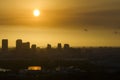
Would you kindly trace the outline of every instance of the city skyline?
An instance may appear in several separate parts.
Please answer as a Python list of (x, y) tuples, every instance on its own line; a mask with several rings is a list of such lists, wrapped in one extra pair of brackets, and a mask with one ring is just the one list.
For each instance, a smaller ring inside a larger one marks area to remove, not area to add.
[[(0, 0), (0, 39), (4, 39), (6, 38), (10, 40), (8, 45), (12, 47), (16, 45), (14, 44), (15, 40), (20, 38), (26, 41), (30, 41), (31, 43), (35, 43), (44, 47), (46, 46), (45, 43), (51, 43), (54, 47), (58, 43), (68, 43), (75, 47), (86, 46), (111, 46), (113, 47), (120, 46), (120, 23), (119, 25), (120, 17), (120, 1), (118, 0), (90, 0), (62, 0), (43, 0), (45, 1), (37, 0), (19, 0), (21, 1), (15, 0), (11, 0), (13, 1), (7, 0)], [(39, 15), (36, 17), (33, 13), (37, 8)]]
[[(60, 49), (63, 48), (70, 48), (70, 45), (66, 43), (65, 43), (62, 45), (61, 43), (57, 43), (56, 46), (53, 46), (49, 43), (47, 43), (45, 47), (43, 47), (39, 45), (35, 44), (31, 44), (29, 41), (25, 42), (21, 39), (17, 39), (15, 43), (15, 46), (12, 46), (17, 49), (23, 49), (21, 48), (25, 49), (29, 49), (32, 48), (30, 49), (34, 48), (32, 49), (38, 48), (42, 48), (40, 47), (45, 48), (49, 48), (47, 49), (56, 48)], [(9, 45), (9, 40), (7, 39), (2, 39), (1, 45), (2, 44), (0, 48), (2, 48), (2, 50), (9, 50), (7, 49), (12, 47), (10, 46)]]
[[(93, 48), (96, 47), (97, 48), (97, 47), (120, 47), (120, 46), (99, 46), (99, 45), (98, 46), (83, 46), (81, 45), (81, 46), (73, 46), (70, 43), (60, 43), (60, 42), (56, 42), (56, 44), (51, 44), (51, 43), (44, 43), (44, 45), (43, 44), (41, 45), (41, 44), (37, 44), (37, 43), (31, 43), (31, 41), (24, 41), (23, 39), (16, 39), (16, 40), (14, 40), (14, 42), (13, 41), (14, 45), (12, 46), (10, 45), (10, 40), (9, 39), (2, 39), (0, 44), (0, 48), (2, 48), (2, 46), (4, 46), (4, 45), (7, 46), (7, 48), (17, 48), (17, 45), (19, 46), (20, 44), (17, 44), (17, 41), (18, 41), (18, 43), (19, 43), (19, 40), (20, 40), (21, 42), (20, 42), (23, 45), (23, 44), (29, 44), (29, 48), (36, 47), (36, 48), (47, 48), (47, 47), (51, 47), (51, 48), (64, 48), (66, 44), (68, 46), (68, 45), (71, 46), (72, 48), (81, 48), (81, 47), (86, 47), (86, 48), (89, 48), (90, 47), (92, 48), (93, 47)], [(24, 42), (23, 41), (24, 41)]]

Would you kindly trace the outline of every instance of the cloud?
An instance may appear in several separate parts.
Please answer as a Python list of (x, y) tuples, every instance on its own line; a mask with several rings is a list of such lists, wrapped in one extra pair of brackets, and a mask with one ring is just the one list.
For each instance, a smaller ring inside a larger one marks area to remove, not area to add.
[(120, 28), (120, 23), (119, 25), (120, 17), (120, 10), (102, 10), (100, 11), (87, 12), (83, 13), (75, 13), (71, 15), (69, 15), (69, 17), (63, 20), (64, 24), (71, 25), (81, 25), (82, 24), (90, 26), (101, 26), (109, 28), (114, 28), (112, 27), (116, 28)]
[(120, 32), (119, 31), (115, 31), (114, 34), (119, 35), (120, 35)]
[(87, 25), (88, 27), (91, 26), (102, 26), (106, 28), (120, 28), (120, 23), (119, 25), (120, 17), (120, 9), (113, 9), (101, 10), (91, 11), (83, 10), (83, 11), (78, 8), (73, 9), (72, 7), (72, 9), (68, 9), (54, 10), (49, 10), (43, 11), (44, 15), (41, 15), (40, 20), (36, 21), (37, 20), (33, 20), (30, 16), (25, 17), (27, 16), (23, 15), (25, 16), (10, 15), (8, 15), (12, 17), (6, 17), (6, 15), (0, 16), (0, 25), (35, 25), (44, 26), (42, 25), (49, 26), (72, 26), (76, 27), (75, 26), (79, 28), (79, 26), (84, 25), (82, 26)]

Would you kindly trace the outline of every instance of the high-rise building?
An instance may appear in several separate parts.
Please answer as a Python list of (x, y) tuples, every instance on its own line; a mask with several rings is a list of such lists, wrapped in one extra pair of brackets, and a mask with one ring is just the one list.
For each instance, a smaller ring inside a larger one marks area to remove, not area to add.
[(2, 51), (8, 51), (8, 39), (3, 39), (2, 42)]
[(62, 47), (61, 43), (58, 43), (57, 48), (59, 49), (63, 48)]
[(19, 50), (17, 49), (22, 49), (22, 41), (23, 40), (20, 39), (16, 40), (16, 49)]
[(30, 49), (30, 42), (25, 42), (27, 43), (22, 43), (22, 49)]
[(33, 44), (31, 47), (32, 51), (36, 51), (36, 44)]
[(69, 49), (70, 48), (69, 44), (64, 44), (64, 49)]
[(51, 49), (51, 44), (47, 44), (47, 49)]

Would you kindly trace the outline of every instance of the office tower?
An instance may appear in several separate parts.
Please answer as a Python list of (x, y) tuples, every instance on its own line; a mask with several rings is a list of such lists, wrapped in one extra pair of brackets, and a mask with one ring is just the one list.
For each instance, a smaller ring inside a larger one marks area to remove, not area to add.
[(3, 39), (2, 42), (2, 51), (8, 51), (8, 39)]
[(22, 49), (30, 49), (30, 42), (25, 42), (27, 43), (22, 43)]
[(64, 49), (69, 49), (70, 48), (69, 44), (64, 44)]
[(47, 49), (51, 49), (51, 44), (47, 44)]
[(31, 47), (31, 48), (33, 52), (36, 51), (36, 45), (34, 43)]
[(18, 50), (22, 49), (22, 41), (23, 40), (19, 39), (17, 40), (16, 41), (16, 49)]
[(59, 49), (63, 48), (62, 47), (61, 43), (58, 43), (57, 48)]

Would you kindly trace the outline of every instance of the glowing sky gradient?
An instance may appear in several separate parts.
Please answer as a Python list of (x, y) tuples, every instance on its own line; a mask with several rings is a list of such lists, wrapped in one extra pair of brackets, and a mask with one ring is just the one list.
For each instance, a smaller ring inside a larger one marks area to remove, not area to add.
[[(15, 46), (15, 40), (18, 39), (22, 39), (25, 41), (30, 41), (30, 42), (38, 45), (39, 46), (46, 46), (48, 42), (49, 43), (56, 47), (57, 43), (68, 43), (72, 46), (120, 46), (120, 0), (0, 0), (0, 39), (6, 38), (9, 39), (9, 46)], [(36, 8), (40, 9), (41, 13), (42, 14), (38, 17), (34, 17), (33, 14), (33, 10)]]

